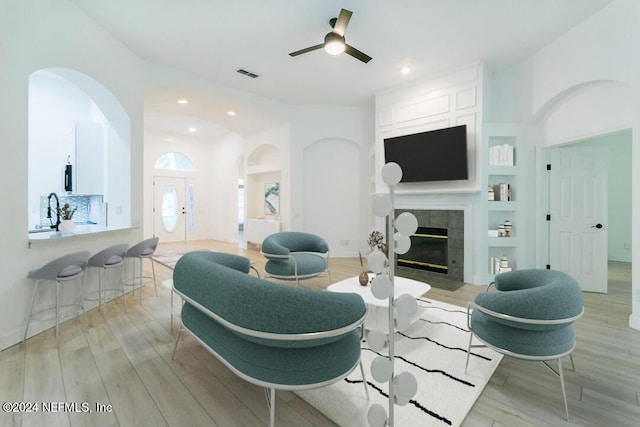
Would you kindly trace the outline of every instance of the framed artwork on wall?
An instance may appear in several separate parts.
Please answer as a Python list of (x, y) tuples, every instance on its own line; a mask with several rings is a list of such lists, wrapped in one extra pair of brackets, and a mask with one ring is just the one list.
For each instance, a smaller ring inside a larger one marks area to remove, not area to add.
[(274, 183), (265, 183), (265, 215), (272, 215), (276, 216), (279, 215), (279, 181)]

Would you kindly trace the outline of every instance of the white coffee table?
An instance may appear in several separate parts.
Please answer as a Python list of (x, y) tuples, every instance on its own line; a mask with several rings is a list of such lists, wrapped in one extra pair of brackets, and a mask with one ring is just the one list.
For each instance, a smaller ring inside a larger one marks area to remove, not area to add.
[[(376, 329), (388, 331), (388, 298), (381, 300), (376, 298), (371, 291), (371, 285), (361, 286), (357, 276), (334, 283), (326, 289), (331, 292), (350, 293), (356, 293), (361, 296), (368, 307), (368, 313), (365, 322), (365, 329), (371, 330)], [(431, 286), (425, 283), (410, 279), (401, 277), (394, 277), (394, 296), (397, 297), (403, 294), (408, 294), (416, 298), (421, 296), (430, 290)], [(411, 321), (412, 325), (424, 311), (424, 308), (418, 307), (418, 311)]]

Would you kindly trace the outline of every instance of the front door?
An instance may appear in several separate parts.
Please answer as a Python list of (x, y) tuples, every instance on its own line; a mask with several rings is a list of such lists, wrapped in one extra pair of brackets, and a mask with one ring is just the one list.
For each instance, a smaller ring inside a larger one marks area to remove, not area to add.
[(607, 228), (608, 206), (608, 177), (607, 150), (602, 147), (588, 147), (572, 148), (551, 149), (550, 202), (550, 211), (551, 217), (549, 247), (551, 269), (562, 270), (575, 278), (584, 291), (607, 293), (607, 284), (608, 234)]
[(159, 177), (154, 177), (154, 235), (158, 237), (161, 242), (169, 242), (186, 241), (193, 232), (193, 181), (185, 178)]

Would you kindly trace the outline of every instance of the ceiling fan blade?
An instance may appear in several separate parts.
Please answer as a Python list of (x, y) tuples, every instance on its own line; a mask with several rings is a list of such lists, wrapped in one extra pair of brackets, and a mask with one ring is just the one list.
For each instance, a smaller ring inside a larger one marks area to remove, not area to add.
[(289, 53), (290, 56), (293, 57), (306, 53), (319, 49), (320, 49), (324, 47), (324, 43), (309, 47), (293, 52)]
[(334, 26), (333, 31), (343, 37), (344, 37), (347, 26), (352, 15), (351, 11), (345, 9), (341, 9), (340, 13)]
[(345, 44), (345, 53), (365, 63), (367, 63), (373, 58), (360, 51), (348, 44)]

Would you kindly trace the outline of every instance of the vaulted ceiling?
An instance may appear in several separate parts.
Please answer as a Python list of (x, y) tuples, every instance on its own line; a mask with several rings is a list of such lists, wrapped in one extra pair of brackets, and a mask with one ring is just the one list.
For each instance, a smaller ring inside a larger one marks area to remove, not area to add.
[[(70, 0), (138, 55), (146, 60), (183, 70), (231, 89), (228, 96), (214, 96), (191, 110), (198, 118), (224, 127), (233, 126), (226, 114), (228, 109), (246, 108), (250, 103), (241, 96), (233, 96), (233, 91), (289, 104), (338, 105), (372, 105), (375, 92), (480, 59), (493, 69), (503, 69), (518, 63), (608, 4), (611, 0), (273, 0), (108, 0)], [(346, 42), (374, 58), (366, 64), (346, 55), (330, 56), (321, 49), (292, 58), (289, 53), (321, 42), (330, 30), (329, 19), (337, 17), (341, 7), (353, 12), (345, 34)], [(175, 98), (184, 88), (175, 87), (149, 94), (153, 105), (167, 104), (167, 108), (151, 109), (150, 113), (159, 114), (184, 114), (175, 103)], [(238, 73), (239, 68), (259, 76), (254, 78)], [(406, 74), (400, 72), (404, 66), (412, 70)]]

